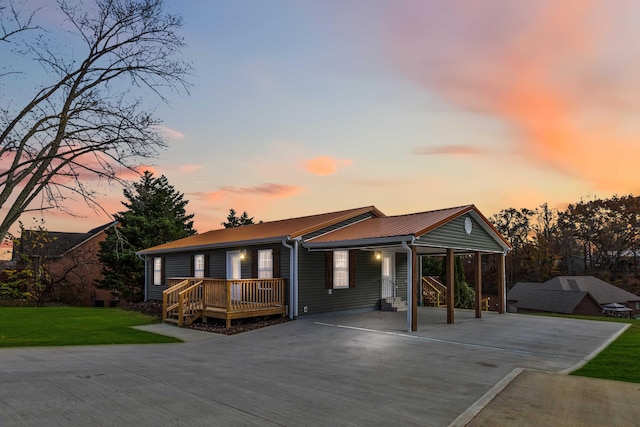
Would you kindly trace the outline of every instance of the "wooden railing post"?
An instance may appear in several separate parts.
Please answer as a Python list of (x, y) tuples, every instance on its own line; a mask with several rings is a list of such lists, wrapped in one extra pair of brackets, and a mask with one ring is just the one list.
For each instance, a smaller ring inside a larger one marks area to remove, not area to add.
[(178, 326), (182, 326), (183, 325), (184, 313), (184, 308), (183, 295), (179, 293), (178, 303), (179, 301), (178, 312)]
[(167, 308), (168, 304), (167, 303), (168, 295), (165, 293), (163, 293), (162, 319), (163, 323), (166, 321), (167, 317)]

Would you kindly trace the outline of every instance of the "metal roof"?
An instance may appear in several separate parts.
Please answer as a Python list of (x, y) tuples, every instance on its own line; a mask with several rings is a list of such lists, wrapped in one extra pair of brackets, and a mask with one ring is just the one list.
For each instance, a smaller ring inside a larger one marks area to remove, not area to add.
[(468, 211), (473, 209), (473, 205), (465, 206), (426, 212), (394, 216), (388, 216), (377, 218), (373, 218), (351, 225), (347, 227), (324, 234), (312, 239), (308, 240), (309, 243), (323, 243), (354, 240), (369, 239), (373, 239), (398, 236), (419, 236)]
[(309, 216), (260, 223), (233, 228), (215, 230), (167, 243), (137, 252), (142, 255), (210, 247), (217, 247), (232, 244), (254, 244), (292, 238), (296, 238), (370, 212), (375, 216), (383, 216), (384, 214), (373, 206), (364, 207)]

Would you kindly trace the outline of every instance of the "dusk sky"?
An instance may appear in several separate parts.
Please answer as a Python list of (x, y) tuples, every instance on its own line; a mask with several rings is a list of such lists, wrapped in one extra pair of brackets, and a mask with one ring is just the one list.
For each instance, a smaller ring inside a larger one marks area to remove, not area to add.
[[(640, 148), (640, 2), (634, 0), (580, 1), (337, 1), (252, 1), (168, 0), (168, 8), (184, 17), (185, 58), (193, 63), (194, 74), (190, 96), (173, 97), (170, 108), (158, 102), (156, 115), (163, 120), (169, 145), (150, 166), (157, 175), (163, 174), (189, 201), (188, 212), (195, 213), (195, 227), (200, 233), (220, 226), (230, 207), (264, 221), (372, 205), (389, 215), (474, 204), (487, 216), (509, 207), (535, 207), (545, 202), (559, 209), (584, 197), (639, 193), (638, 165)], [(94, 213), (79, 201), (69, 207), (83, 218), (46, 213), (46, 228), (57, 231), (84, 231), (109, 221), (107, 215)], [(104, 207), (111, 212), (121, 211), (122, 188), (104, 186)], [(32, 213), (22, 220), (30, 226)]]

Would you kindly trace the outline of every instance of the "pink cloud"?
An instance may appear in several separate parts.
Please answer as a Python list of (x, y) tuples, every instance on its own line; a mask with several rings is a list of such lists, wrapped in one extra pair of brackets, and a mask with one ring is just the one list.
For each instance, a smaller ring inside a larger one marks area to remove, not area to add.
[(302, 191), (300, 187), (288, 185), (271, 183), (267, 183), (252, 187), (222, 187), (217, 191), (226, 194), (247, 194), (260, 196), (264, 196), (270, 198), (285, 198), (294, 196)]
[(568, 176), (587, 181), (601, 189), (636, 190), (636, 159), (640, 157), (640, 130), (633, 112), (640, 109), (640, 85), (636, 77), (640, 72), (640, 44), (631, 41), (640, 39), (640, 28), (631, 17), (640, 15), (640, 5), (636, 2), (610, 2), (587, 0), (504, 2), (478, 0), (466, 2), (417, 1), (404, 3), (391, 14), (389, 53), (393, 63), (401, 73), (419, 85), (459, 108), (499, 119), (509, 126), (515, 137), (515, 152), (543, 168), (552, 168)]
[(179, 166), (179, 168), (182, 172), (189, 173), (202, 169), (203, 165), (199, 164), (186, 164), (188, 165), (183, 165)]
[(293, 197), (302, 191), (302, 187), (282, 184), (267, 183), (252, 187), (246, 187), (224, 186), (215, 191), (202, 193), (190, 193), (190, 195), (202, 200), (215, 203), (219, 202), (225, 198), (237, 196), (252, 196), (263, 197), (271, 199), (277, 199)]
[(353, 164), (353, 161), (349, 159), (341, 159), (329, 156), (320, 156), (307, 160), (304, 164), (305, 170), (313, 175), (324, 176), (334, 174), (337, 172), (340, 166), (349, 166)]
[(411, 152), (416, 155), (452, 155), (457, 156), (480, 155), (485, 153), (485, 151), (479, 148), (475, 147), (455, 145), (446, 145), (444, 146), (433, 146), (415, 147)]

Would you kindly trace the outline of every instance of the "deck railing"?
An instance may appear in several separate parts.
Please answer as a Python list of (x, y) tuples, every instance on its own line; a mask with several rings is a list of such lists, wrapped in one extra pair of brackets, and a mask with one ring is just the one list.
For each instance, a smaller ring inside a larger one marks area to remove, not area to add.
[(163, 321), (166, 321), (173, 313), (177, 313), (179, 308), (179, 298), (180, 292), (194, 284), (194, 279), (168, 279), (168, 289), (163, 291)]
[(429, 276), (424, 276), (426, 277), (422, 277), (422, 288), (423, 296), (431, 301), (436, 307), (440, 307), (446, 304), (446, 298), (447, 288), (440, 281), (433, 277)]
[(276, 307), (284, 308), (285, 300), (285, 280), (280, 278), (272, 279), (251, 279), (231, 280), (211, 278), (183, 278), (179, 279), (169, 279), (170, 288), (163, 292), (163, 320), (177, 317), (177, 322), (179, 326), (190, 323), (200, 316), (204, 310), (221, 310), (228, 314), (232, 313), (239, 317), (238, 313), (245, 311), (249, 314), (259, 313), (259, 309), (268, 309)]

